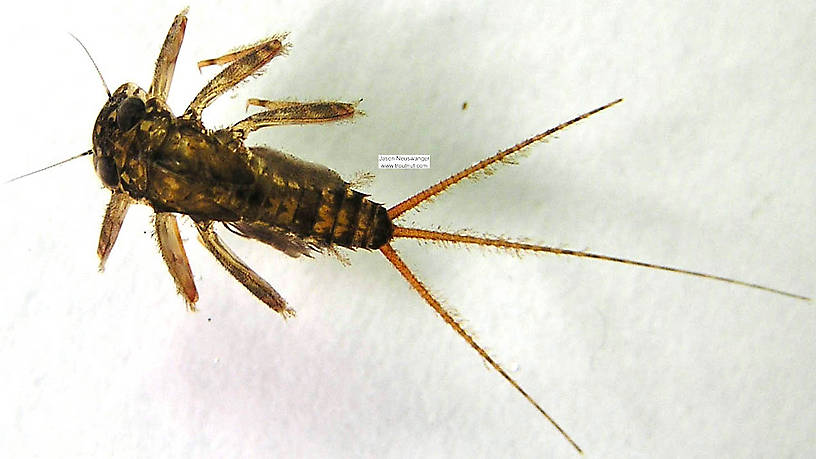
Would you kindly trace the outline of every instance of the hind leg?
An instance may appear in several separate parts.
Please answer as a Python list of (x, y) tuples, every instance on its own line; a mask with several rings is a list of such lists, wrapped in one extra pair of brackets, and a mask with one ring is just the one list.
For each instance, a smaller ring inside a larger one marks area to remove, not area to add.
[(200, 241), (215, 257), (224, 268), (236, 279), (240, 282), (255, 296), (285, 318), (294, 317), (295, 311), (287, 307), (286, 301), (282, 297), (274, 288), (251, 269), (230, 250), (221, 240), (212, 228), (212, 223), (208, 221), (196, 222)]

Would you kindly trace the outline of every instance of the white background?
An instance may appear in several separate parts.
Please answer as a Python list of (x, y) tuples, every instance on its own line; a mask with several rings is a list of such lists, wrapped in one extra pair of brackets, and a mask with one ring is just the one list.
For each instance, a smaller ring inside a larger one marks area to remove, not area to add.
[[(358, 100), (367, 115), (347, 124), (269, 129), (250, 139), (333, 167), (346, 177), (376, 167), (377, 154), (430, 154), (431, 170), (379, 172), (369, 193), (389, 205), (489, 154), (620, 96), (625, 102), (564, 132), (489, 179), (458, 186), (403, 222), (452, 230), (466, 228), (731, 276), (812, 296), (816, 256), (816, 162), (814, 134), (816, 7), (810, 2), (700, 2), (688, 3), (535, 2), (497, 6), (431, 2), (348, 4), (262, 1), (193, 4), (169, 102), (179, 113), (215, 70), (199, 75), (193, 63), (273, 33), (291, 31), (292, 53), (271, 63), (264, 74), (216, 103), (204, 116), (210, 126), (223, 126), (243, 117), (247, 97)], [(107, 195), (86, 158), (1, 188), (3, 262), (0, 343), (0, 455), (7, 457), (499, 457), (577, 457), (566, 441), (425, 305), (378, 253), (353, 253), (349, 269), (330, 259), (294, 260), (258, 243), (225, 236), (240, 254), (279, 290), (300, 314), (288, 322), (261, 306), (198, 245), (188, 222), (182, 230), (201, 296), (197, 315), (186, 312), (151, 238), (149, 208), (132, 207), (104, 274), (97, 273), (96, 242)], [(427, 284), (466, 319), (470, 330), (592, 457), (813, 457), (816, 395), (812, 366), (816, 356), (815, 304), (720, 283), (600, 262), (549, 256), (518, 257), (494, 251), (399, 242), (394, 245)], [(186, 5), (147, 2), (52, 5), (31, 2), (2, 18), (4, 180), (88, 149), (94, 120), (105, 99), (98, 77), (68, 31), (85, 41), (112, 89), (128, 80), (148, 87), (154, 61), (173, 16)]]

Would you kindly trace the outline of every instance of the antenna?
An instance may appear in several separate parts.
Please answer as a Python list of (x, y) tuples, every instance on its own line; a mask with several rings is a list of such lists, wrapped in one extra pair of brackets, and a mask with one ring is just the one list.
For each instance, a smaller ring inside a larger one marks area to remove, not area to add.
[(93, 153), (93, 150), (89, 150), (84, 152), (64, 160), (58, 162), (48, 166), (42, 168), (32, 172), (27, 173), (17, 177), (10, 179), (4, 183), (7, 184), (20, 179), (46, 170), (53, 167), (66, 163), (70, 161)]
[[(94, 150), (89, 150), (82, 153), (32, 172), (27, 173), (11, 179), (4, 183), (7, 184), (23, 178), (43, 171), (81, 157), (92, 154)], [(88, 50), (82, 42), (73, 34), (69, 32), (69, 34), (82, 48), (90, 60), (100, 78), (109, 99), (111, 97), (111, 93), (106, 83), (98, 66)]]
[(71, 33), (69, 33), (79, 44), (83, 49), (88, 57), (91, 61), (99, 76), (101, 80), (109, 99), (111, 97), (111, 93), (102, 75), (102, 74), (93, 58), (88, 50), (85, 46), (76, 36)]

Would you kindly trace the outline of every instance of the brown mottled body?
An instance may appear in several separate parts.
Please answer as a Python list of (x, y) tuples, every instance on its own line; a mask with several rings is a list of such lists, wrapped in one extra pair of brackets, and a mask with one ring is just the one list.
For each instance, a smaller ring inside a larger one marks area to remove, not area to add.
[[(367, 199), (366, 195), (354, 190), (335, 172), (330, 169), (269, 148), (244, 146), (242, 136), (230, 129), (210, 131), (197, 119), (175, 118), (160, 99), (150, 98), (144, 101), (145, 115), (125, 132), (117, 128), (116, 116), (104, 110), (97, 121), (96, 144), (112, 154), (119, 176), (117, 187), (135, 200), (147, 203), (158, 212), (171, 212), (189, 215), (196, 221), (211, 220), (231, 223), (242, 233), (263, 240), (264, 232), (286, 233), (307, 241), (318, 248), (335, 244), (349, 248), (377, 249), (390, 239), (393, 227), (384, 207)], [(121, 105), (116, 94), (120, 92), (141, 98), (143, 94), (133, 85), (125, 85), (114, 94), (110, 104)]]
[(201, 114), (215, 99), (251, 75), (255, 74), (272, 59), (286, 53), (285, 35), (273, 36), (211, 61), (228, 65), (199, 92), (180, 117), (174, 116), (166, 103), (187, 20), (185, 9), (174, 19), (161, 50), (149, 90), (145, 91), (132, 82), (121, 85), (109, 98), (98, 115), (93, 134), (93, 160), (98, 176), (113, 193), (104, 218), (97, 251), (102, 268), (114, 245), (129, 205), (138, 202), (151, 206), (155, 212), (154, 228), (160, 251), (179, 292), (192, 310), (198, 295), (176, 220), (176, 214), (188, 215), (194, 220), (202, 243), (229, 272), (260, 300), (285, 317), (295, 315), (280, 294), (233, 253), (214, 232), (213, 222), (221, 222), (240, 235), (260, 240), (293, 257), (335, 247), (378, 249), (392, 237), (393, 225), (385, 209), (354, 190), (332, 170), (268, 148), (244, 146), (244, 138), (253, 131), (269, 126), (331, 122), (351, 117), (356, 113), (355, 104), (327, 101), (309, 102), (250, 100), (249, 104), (266, 108), (225, 129), (211, 131), (201, 123)]

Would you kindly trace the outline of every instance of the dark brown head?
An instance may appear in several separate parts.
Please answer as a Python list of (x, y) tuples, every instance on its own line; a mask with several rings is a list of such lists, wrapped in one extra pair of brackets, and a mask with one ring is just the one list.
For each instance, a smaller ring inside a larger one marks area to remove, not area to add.
[(112, 189), (118, 188), (120, 170), (124, 164), (124, 158), (116, 154), (116, 140), (133, 128), (145, 117), (145, 104), (148, 94), (134, 83), (126, 83), (119, 87), (111, 96), (100, 111), (95, 124), (93, 134), (93, 161), (96, 172), (105, 186)]

